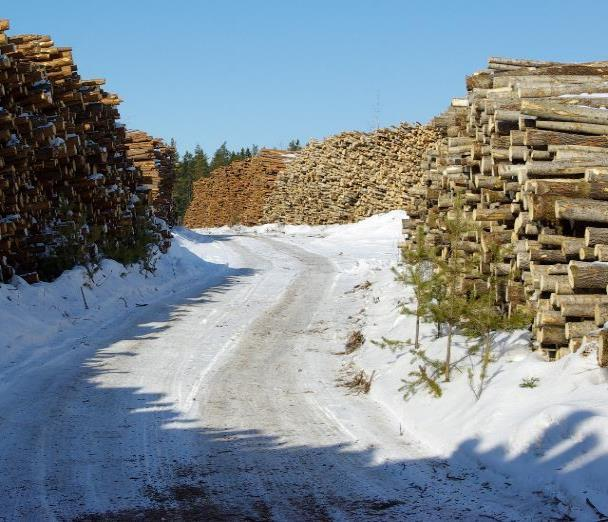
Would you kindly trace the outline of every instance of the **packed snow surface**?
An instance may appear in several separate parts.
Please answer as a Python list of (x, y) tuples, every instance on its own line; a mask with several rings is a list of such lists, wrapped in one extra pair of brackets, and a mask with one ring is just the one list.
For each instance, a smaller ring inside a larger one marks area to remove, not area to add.
[[(316, 227), (271, 225), (177, 232), (169, 254), (159, 257), (154, 275), (107, 260), (95, 274), (80, 268), (67, 272), (55, 282), (29, 286), (18, 279), (0, 289), (0, 519), (64, 519), (112, 512), (127, 519), (188, 516), (199, 519), (346, 520), (539, 520), (556, 519), (597, 520), (600, 512), (608, 513), (608, 432), (608, 371), (596, 367), (593, 354), (574, 354), (550, 365), (528, 349), (526, 332), (499, 335), (488, 387), (478, 401), (468, 386), (467, 368), (476, 368), (464, 339), (458, 338), (454, 358), (462, 362), (451, 383), (442, 383), (443, 395), (439, 400), (421, 391), (405, 402), (399, 389), (413, 367), (407, 347), (392, 351), (373, 344), (382, 338), (406, 340), (413, 338), (414, 318), (400, 313), (401, 306), (411, 298), (411, 290), (395, 280), (389, 267), (397, 265), (402, 213), (394, 211), (353, 224)], [(354, 394), (340, 384), (362, 370), (374, 377), (369, 394)], [(441, 357), (446, 338), (436, 338), (433, 325), (423, 325), (423, 345), (431, 356)], [(350, 356), (343, 353), (348, 334), (359, 329), (366, 341)], [(521, 381), (534, 378), (535, 388), (520, 388)]]

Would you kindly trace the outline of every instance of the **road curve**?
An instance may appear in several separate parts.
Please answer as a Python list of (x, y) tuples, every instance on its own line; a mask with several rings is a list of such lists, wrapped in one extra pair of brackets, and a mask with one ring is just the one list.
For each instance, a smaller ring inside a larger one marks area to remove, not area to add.
[(529, 520), (550, 517), (536, 499), (493, 489), (485, 482), (483, 470), (465, 465), (459, 466), (431, 457), (419, 442), (399, 430), (393, 419), (368, 398), (348, 395), (334, 383), (341, 359), (336, 353), (344, 341), (335, 316), (348, 313), (339, 271), (331, 260), (279, 239), (233, 236), (226, 243), (243, 259), (243, 270), (204, 290), (192, 289), (190, 297), (154, 305), (80, 342), (68, 355), (49, 360), (47, 364), (23, 372), (0, 398), (0, 520), (120, 519), (147, 518), (229, 520), (479, 520)]

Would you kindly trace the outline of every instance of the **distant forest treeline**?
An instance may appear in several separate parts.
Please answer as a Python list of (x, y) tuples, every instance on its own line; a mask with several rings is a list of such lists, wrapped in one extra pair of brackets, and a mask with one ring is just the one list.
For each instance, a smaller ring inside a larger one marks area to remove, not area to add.
[[(199, 144), (193, 151), (186, 151), (181, 157), (177, 156), (176, 179), (174, 186), (173, 197), (179, 224), (182, 222), (183, 217), (193, 197), (193, 183), (199, 179), (210, 175), (212, 171), (218, 168), (230, 165), (233, 161), (249, 159), (257, 155), (260, 149), (255, 144), (250, 147), (242, 148), (238, 151), (228, 149), (225, 141), (215, 152), (210, 159)], [(289, 141), (288, 150), (293, 151), (301, 149), (300, 141), (297, 139)], [(176, 146), (173, 140), (171, 145)]]

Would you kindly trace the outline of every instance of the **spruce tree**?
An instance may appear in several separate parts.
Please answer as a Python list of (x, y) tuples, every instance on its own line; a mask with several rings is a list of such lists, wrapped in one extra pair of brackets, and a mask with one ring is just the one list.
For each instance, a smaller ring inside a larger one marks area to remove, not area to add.
[(200, 145), (196, 145), (194, 152), (192, 156), (192, 171), (193, 179), (197, 180), (210, 174), (210, 169), (208, 157)]
[(173, 197), (178, 223), (181, 223), (192, 198), (193, 172), (193, 157), (190, 152), (186, 152), (180, 160), (179, 157), (176, 166), (176, 178), (173, 193)]
[(216, 150), (211, 161), (210, 170), (212, 171), (220, 167), (226, 166), (230, 164), (233, 153), (228, 150), (226, 142), (223, 142), (221, 146)]
[(296, 140), (291, 140), (288, 145), (288, 150), (291, 151), (296, 151), (301, 150), (302, 146), (301, 148), (300, 140), (298, 139), (294, 139)]

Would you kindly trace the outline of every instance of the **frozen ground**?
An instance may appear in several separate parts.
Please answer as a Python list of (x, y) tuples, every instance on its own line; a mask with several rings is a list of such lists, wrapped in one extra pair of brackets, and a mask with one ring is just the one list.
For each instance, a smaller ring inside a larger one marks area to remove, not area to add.
[[(500, 520), (597, 519), (585, 498), (606, 512), (606, 374), (580, 355), (549, 366), (527, 353), (516, 336), (503, 340), (492, 383), (480, 401), (475, 403), (464, 378), (456, 378), (440, 400), (420, 395), (405, 404), (397, 390), (410, 367), (408, 354), (386, 352), (371, 344), (371, 339), (412, 337), (412, 321), (397, 312), (408, 291), (393, 281), (387, 266), (396, 262), (401, 214), (392, 212), (354, 225), (323, 227), (265, 227), (178, 232), (174, 247), (161, 261), (156, 276), (148, 277), (110, 262), (91, 279), (82, 269), (69, 272), (54, 284), (0, 286), (0, 372), (0, 518), (37, 520), (105, 517), (118, 519), (151, 518), (286, 520)], [(349, 366), (377, 372), (369, 395), (352, 395), (336, 381)], [(348, 333), (360, 327), (369, 341), (351, 356), (341, 354)], [(539, 376), (539, 387), (525, 390), (517, 385), (523, 376)], [(429, 350), (439, 350), (441, 340), (432, 342), (428, 329)], [(366, 289), (352, 289), (367, 280), (372, 284)]]

